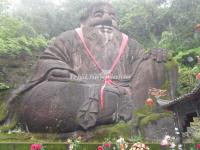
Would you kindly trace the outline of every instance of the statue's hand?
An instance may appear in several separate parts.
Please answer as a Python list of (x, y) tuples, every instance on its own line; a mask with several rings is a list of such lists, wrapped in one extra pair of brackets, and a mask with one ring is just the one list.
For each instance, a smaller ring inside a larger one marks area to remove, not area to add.
[(67, 70), (55, 69), (53, 70), (48, 74), (47, 79), (49, 81), (56, 81), (65, 82), (70, 79), (70, 78), (74, 75)]
[(168, 58), (167, 57), (167, 51), (165, 49), (159, 48), (155, 48), (157, 49), (152, 49), (146, 53), (145, 58), (145, 59), (152, 58), (154, 61), (159, 62), (166, 62)]

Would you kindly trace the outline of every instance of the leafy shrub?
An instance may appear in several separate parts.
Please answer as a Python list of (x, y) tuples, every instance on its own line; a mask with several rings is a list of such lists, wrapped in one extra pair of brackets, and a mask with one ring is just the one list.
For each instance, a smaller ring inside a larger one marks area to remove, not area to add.
[[(197, 62), (197, 56), (199, 56), (200, 54), (200, 48), (194, 48), (196, 49), (192, 49), (181, 51), (174, 57), (177, 61), (179, 64), (179, 76), (177, 89), (178, 95), (182, 95), (189, 92), (195, 87), (197, 83), (196, 76), (199, 72), (200, 74), (200, 67), (198, 63)], [(186, 62), (188, 56), (190, 56), (194, 58), (194, 63), (188, 65)]]
[(6, 16), (0, 16), (0, 55), (3, 54), (7, 54), (16, 55), (22, 52), (25, 52), (30, 53), (35, 49), (39, 49), (43, 48), (47, 45), (48, 41), (47, 39), (46, 39), (42, 36), (37, 34), (32, 27), (27, 24), (21, 20), (14, 18)]
[(9, 89), (9, 86), (5, 85), (7, 84), (1, 83), (0, 84), (0, 92), (2, 90)]

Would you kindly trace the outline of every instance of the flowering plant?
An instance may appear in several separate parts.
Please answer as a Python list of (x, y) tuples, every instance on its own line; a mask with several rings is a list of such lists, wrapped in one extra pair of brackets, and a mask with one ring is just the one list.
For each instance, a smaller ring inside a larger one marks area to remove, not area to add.
[(192, 144), (190, 148), (190, 150), (200, 150), (200, 143), (196, 144)]
[(98, 146), (98, 150), (110, 150), (111, 146), (111, 141), (106, 140), (103, 144), (102, 146)]
[(200, 78), (200, 74), (199, 72), (196, 76), (196, 79), (199, 80)]
[[(116, 140), (115, 146), (113, 146), (113, 149), (118, 150), (126, 150), (128, 148), (128, 144), (125, 142), (124, 138), (120, 137), (120, 138)], [(107, 140), (105, 140), (107, 141), (102, 144), (104, 145), (98, 146), (98, 150), (111, 150), (111, 143), (112, 145), (111, 141)]]
[(143, 143), (139, 142), (135, 143), (134, 143), (129, 150), (150, 150), (148, 146)]
[(79, 136), (78, 138), (72, 139), (72, 140), (68, 138), (66, 142), (67, 146), (67, 149), (70, 150), (77, 150), (79, 146), (80, 140), (81, 142), (81, 137)]
[(120, 137), (118, 140), (117, 138), (116, 145), (117, 150), (124, 150), (128, 148), (128, 144), (129, 143), (125, 142), (124, 138)]
[(200, 149), (200, 143), (199, 143), (197, 144), (196, 145), (196, 149)]
[(103, 146), (98, 146), (98, 150), (104, 150)]
[[(128, 143), (123, 139), (125, 138), (119, 137), (116, 141), (116, 142), (114, 145), (112, 142), (113, 147), (112, 148), (114, 150), (150, 150), (150, 148), (146, 145), (144, 143), (138, 142), (134, 144), (129, 148), (128, 147)], [(111, 142), (107, 140), (107, 141), (102, 144), (104, 145), (98, 146), (97, 150), (111, 150), (111, 146)]]
[(165, 135), (165, 136), (162, 140), (160, 144), (162, 147), (168, 147), (173, 150), (174, 148), (175, 150), (176, 145), (174, 141), (175, 139), (175, 137), (172, 137), (168, 135)]
[(30, 149), (31, 150), (45, 150), (44, 146), (41, 144), (31, 144)]

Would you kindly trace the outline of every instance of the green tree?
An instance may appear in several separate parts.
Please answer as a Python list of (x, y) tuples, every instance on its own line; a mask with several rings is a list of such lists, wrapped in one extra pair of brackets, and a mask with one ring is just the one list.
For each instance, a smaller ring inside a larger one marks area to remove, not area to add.
[(195, 28), (196, 24), (200, 22), (200, 18), (199, 14), (200, 10), (200, 1), (198, 0), (189, 0), (191, 1), (185, 0), (174, 0), (171, 6), (170, 10), (169, 15), (171, 15), (171, 27), (169, 31), (171, 31), (174, 35), (174, 37), (176, 37), (173, 41), (172, 45), (174, 45), (175, 42), (176, 44), (176, 49), (181, 50), (194, 48), (200, 46), (200, 35), (199, 33), (195, 31)]
[(47, 45), (47, 41), (43, 36), (36, 34), (36, 33), (33, 28), (23, 21), (12, 17), (6, 16), (0, 16), (0, 54), (8, 54), (13, 55), (18, 54), (22, 52), (26, 52), (31, 53), (32, 50), (37, 49), (38, 49)]
[(134, 37), (140, 42), (147, 47), (152, 47), (156, 44), (158, 43), (159, 38), (164, 30), (167, 28), (166, 24), (168, 24), (168, 20), (165, 19), (169, 8), (168, 7), (164, 7), (165, 2), (167, 1), (150, 0), (152, 1), (142, 0), (131, 0), (127, 1), (123, 1), (125, 2), (120, 5), (118, 4), (118, 8), (120, 6), (120, 7), (124, 9), (125, 10), (120, 10), (119, 15), (120, 13), (120, 22), (119, 22), (121, 30), (125, 32), (131, 36)]
[(6, 9), (7, 11), (10, 5), (8, 1), (9, 0), (0, 0), (0, 15), (6, 13)]
[(15, 17), (19, 17), (25, 21), (25, 22), (29, 22), (30, 25), (33, 26), (36, 31), (40, 34), (42, 34), (48, 37), (52, 37), (56, 36), (62, 32), (72, 29), (79, 26), (79, 19), (83, 10), (83, 8), (87, 6), (89, 2), (93, 1), (91, 0), (78, 0), (74, 1), (68, 0), (64, 1), (60, 1), (60, 3), (56, 4), (52, 1), (48, 0), (39, 0), (35, 1), (31, 0), (20, 0), (21, 4), (16, 8)]

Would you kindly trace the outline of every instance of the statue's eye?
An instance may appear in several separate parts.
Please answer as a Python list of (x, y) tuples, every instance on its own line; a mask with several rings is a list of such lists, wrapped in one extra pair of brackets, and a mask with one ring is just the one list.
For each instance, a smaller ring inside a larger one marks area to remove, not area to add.
[(95, 17), (102, 17), (103, 16), (103, 12), (99, 11), (95, 13), (94, 16)]

